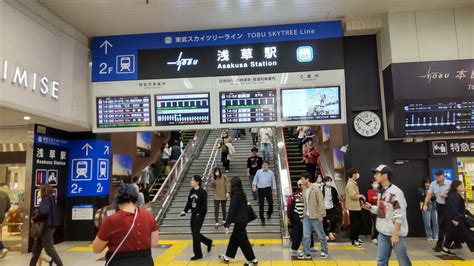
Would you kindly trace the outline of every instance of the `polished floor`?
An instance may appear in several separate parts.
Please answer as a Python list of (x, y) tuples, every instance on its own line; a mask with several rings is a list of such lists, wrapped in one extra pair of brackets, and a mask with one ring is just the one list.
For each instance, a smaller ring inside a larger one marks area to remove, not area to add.
[[(316, 252), (312, 261), (299, 261), (290, 255), (288, 248), (282, 246), (282, 242), (278, 240), (255, 239), (250, 241), (254, 244), (254, 251), (259, 261), (260, 266), (307, 266), (326, 265), (343, 266), (347, 265), (354, 266), (369, 266), (376, 265), (376, 246), (369, 241), (364, 242), (363, 248), (356, 248), (346, 243), (337, 243), (330, 245), (330, 258), (323, 260), (319, 259)], [(182, 266), (187, 265), (205, 266), (210, 265), (223, 265), (217, 261), (217, 255), (225, 252), (227, 240), (215, 240), (213, 250), (209, 253), (204, 252), (204, 259), (190, 263), (189, 259), (192, 255), (192, 242), (188, 240), (162, 240), (160, 248), (153, 249), (153, 254), (156, 265)], [(434, 243), (421, 238), (410, 238), (408, 242), (409, 255), (414, 265), (433, 265), (437, 266), (452, 265), (461, 265), (470, 266), (474, 265), (474, 254), (465, 247), (460, 250), (453, 250), (458, 257), (446, 257), (438, 253), (431, 252)], [(92, 266), (105, 264), (103, 256), (92, 253), (88, 242), (67, 242), (55, 246), (63, 259), (64, 265), (73, 266), (85, 265)], [(17, 252), (10, 252), (6, 258), (0, 260), (0, 265), (28, 265), (31, 254), (21, 254)], [(243, 265), (244, 259), (239, 250), (236, 260), (230, 264), (234, 265)], [(398, 265), (394, 253), (390, 265)]]

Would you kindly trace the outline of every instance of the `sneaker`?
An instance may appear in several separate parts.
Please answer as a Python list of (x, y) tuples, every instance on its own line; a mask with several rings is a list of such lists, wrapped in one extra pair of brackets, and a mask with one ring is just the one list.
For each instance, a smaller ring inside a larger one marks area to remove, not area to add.
[(376, 239), (372, 239), (372, 241), (376, 246), (378, 244), (378, 240)]
[(356, 241), (352, 241), (352, 245), (356, 247), (361, 248), (362, 246), (360, 242)]
[(434, 247), (432, 250), (435, 252), (441, 252), (442, 250), (442, 248), (440, 247)]
[(429, 238), (428, 236), (427, 241), (431, 242), (435, 240), (434, 239), (430, 237)]
[(219, 261), (226, 264), (230, 263), (230, 258), (226, 257), (228, 256), (222, 255), (218, 255), (218, 257)]
[(246, 266), (251, 266), (258, 265), (258, 261), (259, 260), (255, 259), (251, 261), (248, 261), (242, 265)]
[(320, 259), (324, 259), (328, 258), (328, 254), (323, 252), (319, 254), (321, 255), (319, 257)]
[(294, 250), (290, 248), (290, 253), (293, 254), (298, 254), (299, 252), (299, 250)]
[(230, 170), (225, 170), (226, 173), (230, 172), (228, 171)]
[(296, 258), (299, 260), (312, 260), (312, 256), (308, 254), (309, 255), (301, 254)]
[(8, 249), (4, 248), (1, 250), (0, 257), (0, 258), (4, 258), (7, 254), (9, 251)]
[(453, 249), (462, 249), (462, 245), (459, 243), (453, 243), (450, 248)]
[(202, 259), (203, 258), (202, 254), (201, 256), (196, 256), (196, 255), (192, 257), (191, 256), (190, 260), (193, 261)]
[(360, 238), (356, 241), (362, 244), (363, 243), (364, 243)]
[(446, 251), (442, 249), (441, 252), (443, 255), (450, 256), (455, 256), (457, 255), (453, 253), (449, 250)]
[(218, 229), (220, 225), (219, 223), (216, 223), (214, 227), (216, 228), (214, 229)]

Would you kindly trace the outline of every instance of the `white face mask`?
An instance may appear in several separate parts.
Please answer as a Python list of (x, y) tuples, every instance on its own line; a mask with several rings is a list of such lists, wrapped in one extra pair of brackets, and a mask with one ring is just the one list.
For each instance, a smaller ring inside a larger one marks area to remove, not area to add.
[(321, 183), (322, 182), (322, 178), (317, 177), (319, 178), (317, 178), (317, 183)]
[(357, 177), (354, 179), (358, 180), (360, 178), (360, 174), (357, 173), (355, 177)]
[(377, 184), (372, 184), (373, 189), (376, 190), (378, 189), (379, 185)]
[(215, 176), (219, 176), (220, 174), (221, 173), (217, 171), (216, 173), (215, 171)]
[(326, 182), (325, 185), (329, 187), (331, 186), (331, 182)]

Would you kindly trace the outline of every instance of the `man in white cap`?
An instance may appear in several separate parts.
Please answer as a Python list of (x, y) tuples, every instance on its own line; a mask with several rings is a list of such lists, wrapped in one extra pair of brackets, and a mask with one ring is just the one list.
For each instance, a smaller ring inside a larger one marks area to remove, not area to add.
[(377, 197), (378, 201), (377, 206), (373, 206), (369, 203), (365, 203), (363, 208), (368, 210), (377, 215), (376, 227), (379, 232), (378, 241), (377, 265), (388, 265), (392, 251), (394, 249), (400, 266), (410, 266), (412, 265), (407, 253), (407, 246), (406, 239), (408, 232), (408, 225), (406, 213), (407, 204), (402, 190), (392, 183), (393, 174), (391, 169), (385, 165), (380, 165), (372, 170), (376, 182), (380, 184)]

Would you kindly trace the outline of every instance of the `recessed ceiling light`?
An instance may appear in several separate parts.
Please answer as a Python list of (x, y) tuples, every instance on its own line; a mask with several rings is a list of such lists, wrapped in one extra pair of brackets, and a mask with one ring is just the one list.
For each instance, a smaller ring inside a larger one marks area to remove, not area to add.
[(29, 116), (24, 116), (24, 120), (28, 121), (29, 120), (32, 118)]

